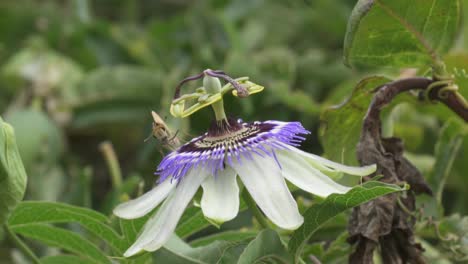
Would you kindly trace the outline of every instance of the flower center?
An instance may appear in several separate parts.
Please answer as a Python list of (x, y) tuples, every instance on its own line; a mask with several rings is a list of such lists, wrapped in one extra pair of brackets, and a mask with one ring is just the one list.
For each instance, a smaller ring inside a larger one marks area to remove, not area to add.
[(209, 150), (207, 149), (213, 150), (217, 148), (228, 149), (236, 149), (246, 147), (248, 147), (245, 142), (262, 132), (271, 130), (274, 126), (273, 124), (267, 124), (258, 122), (252, 123), (242, 123), (240, 119), (237, 120), (233, 118), (227, 118), (226, 120), (220, 121), (213, 121), (207, 133), (192, 143), (187, 144), (180, 149), (180, 152), (197, 150), (198, 151)]
[(301, 126), (300, 122), (289, 122), (271, 121), (247, 123), (232, 118), (228, 118), (224, 120), (213, 122), (207, 133), (194, 139), (182, 146), (177, 150), (165, 157), (158, 167), (158, 174), (161, 174), (160, 180), (164, 180), (168, 177), (173, 177), (173, 179), (179, 179), (185, 175), (187, 171), (196, 166), (202, 166), (208, 169), (214, 175), (228, 165), (232, 166), (235, 159), (239, 161), (244, 158), (251, 159), (253, 155), (268, 156), (275, 158), (274, 150), (284, 148), (284, 144), (294, 146), (298, 146), (305, 138), (300, 134), (305, 135), (310, 133)]
[(261, 130), (257, 127), (253, 126), (247, 126), (243, 124), (240, 121), (230, 118), (225, 121), (219, 122), (214, 122), (210, 128), (208, 132), (206, 137), (196, 143), (196, 147), (203, 148), (211, 148), (216, 147), (220, 145), (227, 146), (232, 146), (259, 132)]

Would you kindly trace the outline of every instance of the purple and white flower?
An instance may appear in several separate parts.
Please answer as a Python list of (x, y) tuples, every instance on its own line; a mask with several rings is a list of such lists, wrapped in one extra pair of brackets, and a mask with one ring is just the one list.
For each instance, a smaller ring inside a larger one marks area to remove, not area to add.
[(162, 203), (156, 214), (149, 219), (135, 243), (125, 252), (124, 256), (131, 256), (143, 250), (152, 252), (163, 246), (173, 233), (181, 216), (200, 186), (204, 189), (200, 206), (206, 217), (220, 223), (236, 218), (239, 208), (239, 189), (237, 181), (237, 175), (249, 193), (266, 216), (276, 225), (284, 229), (293, 230), (302, 225), (304, 219), (299, 212), (298, 207), (286, 184), (287, 180), (301, 189), (324, 198), (333, 193), (346, 193), (350, 188), (334, 182), (327, 174), (341, 172), (354, 175), (363, 176), (373, 173), (376, 169), (375, 165), (362, 167), (352, 167), (343, 165), (303, 151), (297, 148), (309, 132), (298, 122), (265, 121), (261, 122), (245, 123), (240, 120), (227, 118), (213, 123), (207, 133), (190, 141), (165, 157), (158, 167), (157, 172), (160, 176), (159, 183), (155, 188), (138, 198), (122, 204), (115, 208), (114, 214), (122, 218), (131, 219), (142, 217)]

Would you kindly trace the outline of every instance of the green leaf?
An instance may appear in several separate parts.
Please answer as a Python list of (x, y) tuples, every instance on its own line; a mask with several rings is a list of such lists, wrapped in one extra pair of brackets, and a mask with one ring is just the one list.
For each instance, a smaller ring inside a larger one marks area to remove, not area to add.
[(428, 66), (436, 64), (443, 53), (447, 52), (452, 45), (457, 35), (461, 16), (461, 5), (459, 0), (359, 0), (352, 13), (349, 21), (344, 43), (344, 49), (345, 63), (353, 67), (374, 66), (413, 67)]
[(58, 255), (54, 256), (47, 256), (40, 259), (41, 264), (91, 264), (95, 263), (95, 262), (88, 259), (77, 256), (71, 255)]
[(313, 234), (327, 222), (332, 219), (337, 215), (349, 209), (372, 200), (381, 196), (391, 193), (407, 190), (409, 188), (402, 188), (398, 186), (375, 181), (371, 181), (355, 187), (345, 194), (333, 194), (327, 197), (323, 202), (312, 205), (304, 214), (304, 224), (299, 229), (294, 232), (288, 245), (289, 251), (295, 256), (296, 264), (300, 258), (303, 249), (307, 242)]
[(275, 263), (292, 263), (292, 256), (290, 256), (277, 233), (275, 231), (267, 229), (260, 232), (258, 236), (248, 244), (242, 254), (241, 254), (237, 263), (240, 264), (247, 264), (254, 263), (271, 261)]
[(257, 232), (253, 231), (224, 231), (226, 232), (221, 232), (206, 236), (202, 237), (201, 237), (190, 242), (190, 245), (194, 247), (204, 246), (218, 240), (234, 242), (239, 241), (245, 240), (253, 238), (257, 235)]
[(321, 257), (320, 260), (324, 263), (344, 263), (347, 261), (348, 257), (351, 252), (352, 248), (350, 244), (346, 242), (349, 235), (347, 231), (345, 231), (339, 235), (334, 241), (330, 243), (326, 242), (324, 244), (326, 243), (326, 249), (324, 253)]
[(23, 198), (26, 187), (27, 177), (16, 143), (14, 129), (0, 118), (0, 225), (2, 225), (7, 219), (11, 212)]
[[(468, 52), (464, 51), (457, 51), (447, 54), (444, 58), (444, 62), (447, 68), (447, 72), (451, 75), (455, 77), (454, 79), (455, 83), (459, 88), (458, 92), (462, 95), (465, 99), (468, 98)], [(446, 119), (448, 116), (452, 117), (456, 117), (460, 120), (463, 119), (454, 113), (444, 105), (444, 106), (437, 108), (438, 112), (442, 112), (446, 115), (440, 115), (440, 113), (433, 113), (438, 114), (442, 119)], [(464, 5), (468, 6), (468, 3)]]
[(432, 190), (435, 190), (435, 196), (439, 209), (438, 209), (440, 216), (443, 216), (442, 197), (445, 184), (450, 174), (455, 158), (459, 155), (464, 138), (468, 133), (468, 126), (465, 124), (457, 121), (453, 119), (449, 119), (441, 130), (435, 149), (435, 159), (436, 161), (433, 169), (427, 180)]
[(463, 21), (462, 25), (463, 31), (462, 33), (463, 37), (463, 41), (459, 44), (461, 44), (461, 47), (468, 48), (468, 22), (466, 18), (467, 16), (468, 18), (468, 6), (467, 4), (463, 4), (462, 7), (462, 15), (464, 19), (461, 21)]
[(14, 230), (17, 228), (33, 226), (38, 224), (53, 223), (78, 223), (92, 233), (107, 242), (109, 246), (121, 253), (125, 250), (127, 245), (124, 242), (123, 238), (109, 226), (109, 219), (98, 212), (88, 209), (59, 203), (47, 202), (37, 202), (29, 201), (20, 203), (11, 216), (8, 222), (9, 226)]
[(94, 263), (111, 263), (107, 257), (101, 252), (102, 251), (89, 241), (83, 238), (77, 234), (67, 230), (43, 224), (31, 224), (27, 225), (13, 226), (11, 228), (13, 232), (20, 234), (26, 237), (40, 241), (50, 246), (58, 247), (74, 253), (78, 255), (86, 258)]
[(348, 232), (342, 230), (346, 230), (346, 228), (342, 228), (341, 232), (332, 238), (337, 238), (332, 241), (328, 240), (324, 240), (312, 244), (308, 244), (304, 247), (303, 254), (304, 256), (308, 256), (312, 255), (321, 261), (321, 263), (326, 263), (335, 264), (346, 263), (349, 255), (351, 252), (352, 248), (349, 243), (346, 242), (348, 237)]
[(185, 238), (211, 225), (205, 218), (200, 208), (196, 207), (187, 208), (182, 216), (176, 229), (176, 234), (181, 237)]
[(242, 253), (247, 243), (237, 242), (215, 241), (215, 242), (207, 246), (195, 248), (181, 252), (178, 248), (172, 248), (164, 247), (154, 253), (154, 258), (155, 262), (164, 261), (164, 263), (179, 264), (200, 264), (223, 263), (236, 263), (238, 256)]
[(143, 226), (153, 213), (149, 213), (143, 217), (136, 219), (129, 220), (125, 219), (119, 219), (120, 227), (124, 236), (125, 241), (126, 249), (135, 242), (138, 235)]
[(358, 83), (351, 95), (346, 101), (339, 105), (328, 109), (323, 112), (321, 116), (320, 137), (325, 152), (324, 155), (328, 158), (332, 160), (350, 165), (358, 165), (355, 153), (357, 144), (360, 136), (362, 125), (362, 121), (373, 95), (373, 90), (379, 86), (390, 81), (389, 79), (378, 76), (374, 76), (365, 79)]
[[(456, 189), (459, 194), (457, 200), (458, 200), (457, 204), (453, 210), (458, 211), (464, 214), (468, 214), (468, 209), (465, 205), (466, 198), (464, 194), (468, 193), (468, 186), (466, 183), (466, 171), (468, 171), (468, 162), (466, 162), (466, 155), (468, 148), (468, 135), (465, 135), (461, 149), (461, 153), (466, 153), (458, 155), (455, 159), (451, 175), (448, 181), (450, 188)], [(446, 56), (444, 61), (446, 62), (448, 73), (455, 75), (455, 82), (459, 88), (458, 92), (466, 99), (468, 99), (468, 52), (454, 52)], [(462, 122), (466, 122), (462, 118), (449, 109), (444, 104), (431, 112), (435, 115), (440, 116), (442, 120), (446, 120), (450, 117)], [(466, 28), (468, 29), (468, 19), (465, 19)], [(468, 2), (465, 6), (466, 11), (468, 11)]]

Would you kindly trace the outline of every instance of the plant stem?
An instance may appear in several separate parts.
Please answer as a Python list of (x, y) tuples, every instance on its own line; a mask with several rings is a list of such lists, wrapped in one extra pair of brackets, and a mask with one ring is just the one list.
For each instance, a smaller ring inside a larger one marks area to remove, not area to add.
[(113, 186), (113, 187), (117, 188), (121, 186), (122, 182), (122, 175), (120, 165), (116, 155), (115, 151), (111, 142), (108, 141), (102, 142), (99, 147), (99, 148), (103, 155), (106, 161), (110, 174)]
[[(388, 83), (378, 88), (370, 105), (366, 116), (364, 120), (364, 124), (370, 123), (374, 123), (379, 116), (382, 108), (383, 108), (388, 104), (399, 94), (411, 90), (427, 90), (429, 87), (435, 80), (423, 77), (414, 77), (399, 80)], [(438, 91), (445, 87), (441, 86), (429, 91), (428, 96), (431, 101), (438, 101), (443, 103), (455, 113), (467, 122), (468, 122), (468, 109), (466, 106), (466, 101), (455, 91), (448, 91), (445, 96), (440, 96)]]
[(411, 211), (408, 207), (407, 208), (401, 200), (400, 197), (397, 197), (397, 202), (400, 208), (407, 214), (415, 218), (416, 219), (418, 219), (418, 215), (413, 211)]
[(254, 216), (262, 227), (263, 228), (265, 229), (270, 227), (268, 223), (268, 222), (264, 216), (260, 211), (255, 202), (251, 196), (245, 188), (244, 189), (242, 192), (242, 196), (247, 205), (254, 215)]
[(212, 108), (215, 114), (215, 117), (217, 121), (219, 121), (226, 120), (227, 118), (224, 109), (223, 101), (221, 98), (221, 100), (212, 104)]
[(6, 232), (12, 241), (24, 255), (30, 259), (34, 264), (41, 264), (41, 263), (39, 259), (35, 254), (19, 237), (9, 228), (8, 224), (5, 224), (4, 227), (6, 231)]
[[(215, 77), (213, 77), (209, 75), (205, 75), (203, 82), (204, 87), (206, 90), (208, 94), (216, 94), (221, 92), (221, 84), (219, 79)], [(222, 100), (216, 102), (211, 105), (214, 112), (215, 113), (215, 117), (217, 121), (221, 121), (226, 119), (226, 115), (224, 109), (223, 100), (221, 99)]]

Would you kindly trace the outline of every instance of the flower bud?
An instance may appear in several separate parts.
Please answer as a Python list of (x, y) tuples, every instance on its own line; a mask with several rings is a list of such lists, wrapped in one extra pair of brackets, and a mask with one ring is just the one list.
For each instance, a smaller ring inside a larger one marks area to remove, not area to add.
[(0, 226), (4, 223), (10, 213), (23, 198), (26, 186), (27, 177), (17, 146), (13, 128), (9, 124), (5, 123), (0, 117), (0, 202)]

